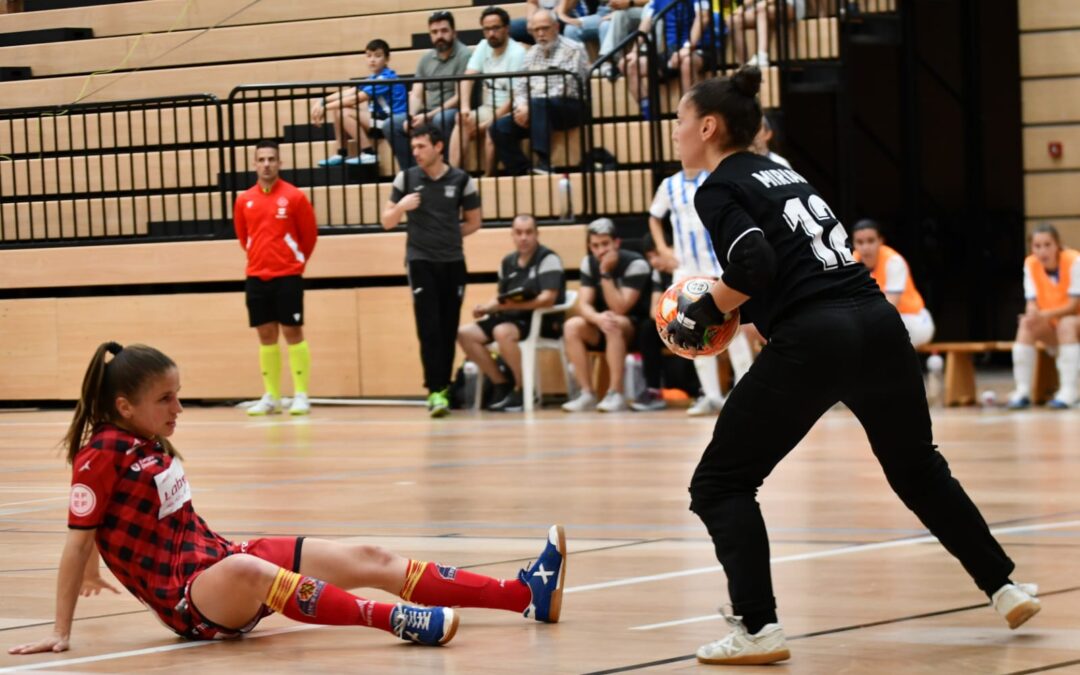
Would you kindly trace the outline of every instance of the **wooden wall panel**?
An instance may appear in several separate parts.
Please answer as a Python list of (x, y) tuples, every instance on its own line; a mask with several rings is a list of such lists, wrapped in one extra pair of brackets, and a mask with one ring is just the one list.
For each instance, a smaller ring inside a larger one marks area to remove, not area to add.
[(1020, 35), (1021, 60), (1021, 77), (1055, 76), (1080, 74), (1080, 29), (1043, 33), (1029, 33)]
[(0, 399), (17, 398), (32, 399), (53, 397), (57, 381), (57, 299), (46, 299), (0, 300), (0, 395)]
[[(1065, 126), (1026, 127), (1023, 131), (1024, 167), (1025, 171), (1064, 169), (1080, 169), (1080, 124)], [(1062, 144), (1063, 156), (1057, 160), (1050, 157), (1048, 150), (1048, 143), (1057, 141)]]
[(1029, 80), (1021, 82), (1022, 102), (1022, 120), (1024, 124), (1045, 123), (1080, 122), (1080, 76), (1044, 80)]
[(1019, 0), (1019, 22), (1021, 31), (1067, 28), (1080, 28), (1080, 4), (1074, 0)]
[[(129, 244), (90, 248), (76, 247), (0, 250), (0, 288), (47, 288), (51, 287), (196, 282), (240, 280), (244, 277), (245, 255), (235, 240), (204, 242), (175, 242), (151, 244)], [(320, 239), (306, 273), (307, 278), (382, 276), (404, 275), (405, 234), (401, 232), (325, 236)], [(465, 239), (466, 260), (472, 272), (495, 272), (503, 256), (513, 249), (509, 228), (491, 228), (478, 231)], [(540, 233), (541, 242), (561, 255), (567, 266), (575, 266), (585, 253), (585, 226), (581, 225), (543, 226)]]
[(1033, 217), (1074, 216), (1080, 213), (1080, 192), (1077, 188), (1080, 184), (1080, 171), (1043, 174), (1028, 173), (1025, 177), (1025, 192), (1026, 216)]

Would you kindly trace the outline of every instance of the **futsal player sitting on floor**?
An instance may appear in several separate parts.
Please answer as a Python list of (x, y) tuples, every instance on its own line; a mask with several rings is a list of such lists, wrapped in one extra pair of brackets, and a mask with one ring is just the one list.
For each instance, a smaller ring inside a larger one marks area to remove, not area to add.
[[(522, 214), (513, 219), (511, 230), (515, 251), (503, 257), (498, 274), (498, 296), (486, 303), (475, 305), (472, 314), (479, 321), (461, 327), (458, 332), (458, 341), (465, 353), (496, 386), (489, 411), (517, 412), (523, 409), (522, 376), (522, 360), (519, 342), (529, 337), (533, 310), (552, 306), (565, 300), (565, 273), (561, 259), (557, 254), (539, 243), (537, 222), (533, 216)], [(512, 371), (514, 381), (510, 382), (499, 369), (486, 346), (493, 341), (499, 345), (499, 352)]]
[[(261, 619), (274, 612), (308, 624), (366, 626), (384, 630), (406, 641), (439, 646), (452, 640), (460, 619), (452, 607), (481, 607), (519, 612), (538, 621), (553, 623), (559, 621), (565, 572), (565, 536), (561, 526), (552, 526), (540, 557), (514, 579), (500, 580), (445, 565), (409, 559), (374, 546), (303, 537), (264, 537), (242, 542), (229, 541), (213, 531), (195, 511), (180, 455), (169, 441), (181, 412), (179, 369), (171, 359), (151, 346), (110, 343), (99, 345), (84, 375), (82, 392), (64, 442), (72, 469), (67, 538), (59, 565), (55, 623), (51, 636), (9, 649), (12, 654), (68, 650), (77, 597), (115, 588), (99, 574), (99, 556), (121, 584), (179, 636), (195, 640), (236, 637), (252, 630)], [(372, 601), (343, 590), (363, 586), (374, 587), (428, 607)]]

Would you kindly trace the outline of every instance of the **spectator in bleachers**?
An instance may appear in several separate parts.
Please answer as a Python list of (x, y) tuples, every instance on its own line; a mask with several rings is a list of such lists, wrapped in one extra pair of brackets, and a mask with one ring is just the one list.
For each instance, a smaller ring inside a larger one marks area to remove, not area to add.
[[(519, 78), (514, 81), (513, 106), (512, 115), (498, 119), (489, 131), (499, 157), (509, 175), (523, 175), (532, 170), (538, 173), (550, 173), (550, 143), (552, 130), (561, 131), (580, 126), (583, 121), (583, 95), (576, 75), (584, 78), (588, 65), (584, 50), (580, 43), (558, 35), (556, 15), (550, 11), (539, 10), (531, 16), (529, 28), (537, 43), (527, 51), (523, 67), (527, 71), (548, 71), (553, 69), (568, 71), (570, 75), (556, 73)], [(534, 165), (521, 149), (520, 139), (530, 137), (532, 150), (538, 160)]]
[(765, 156), (788, 169), (792, 168), (788, 160), (771, 149), (771, 143), (774, 136), (774, 131), (771, 123), (768, 114), (762, 114), (762, 124), (750, 147), (753, 152)]
[[(377, 160), (371, 138), (381, 134), (393, 114), (405, 114), (408, 108), (408, 91), (404, 84), (391, 85), (367, 83), (333, 93), (316, 102), (311, 109), (311, 122), (318, 127), (328, 118), (333, 127), (338, 146), (337, 154), (319, 162), (320, 167), (336, 166), (343, 164), (375, 164)], [(373, 39), (366, 45), (365, 54), (371, 81), (397, 79), (398, 74), (387, 65), (390, 57), (390, 46), (382, 39)], [(358, 139), (359, 153), (357, 157), (348, 157), (348, 141), (351, 137)]]
[[(472, 313), (477, 322), (461, 327), (458, 332), (458, 341), (465, 353), (494, 384), (495, 389), (489, 411), (520, 412), (524, 405), (522, 389), (522, 357), (518, 342), (529, 337), (533, 310), (549, 307), (565, 301), (566, 287), (565, 273), (561, 259), (555, 252), (540, 244), (536, 219), (530, 215), (518, 215), (511, 224), (511, 232), (515, 249), (503, 258), (498, 274), (497, 297), (484, 304), (475, 305)], [(498, 368), (487, 347), (492, 341), (499, 345), (499, 353), (511, 369), (514, 379), (511, 383)], [(545, 334), (558, 334), (553, 324), (562, 321), (557, 316), (547, 316), (541, 330)]]
[(598, 4), (594, 12), (584, 0), (562, 0), (556, 11), (559, 21), (563, 24), (562, 33), (567, 38), (583, 43), (590, 42), (599, 43), (601, 38), (601, 25), (606, 22), (605, 18), (610, 14), (610, 10), (606, 3), (602, 2)]
[(852, 229), (852, 237), (855, 259), (866, 265), (888, 301), (898, 309), (913, 345), (918, 346), (928, 343), (932, 340), (935, 329), (933, 319), (915, 286), (907, 262), (896, 250), (886, 245), (880, 224), (870, 219), (864, 219), (857, 222)]
[(526, 0), (525, 5), (525, 17), (511, 20), (510, 37), (516, 41), (532, 46), (535, 42), (528, 28), (530, 19), (537, 10), (557, 11), (562, 0)]
[[(415, 82), (409, 95), (408, 112), (393, 115), (391, 142), (399, 166), (403, 169), (412, 166), (411, 141), (410, 129), (426, 125), (438, 128), (443, 139), (449, 138), (454, 128), (459, 104), (458, 81), (452, 79), (447, 81)], [(465, 71), (472, 52), (457, 39), (454, 16), (450, 11), (440, 10), (432, 13), (428, 19), (429, 36), (434, 47), (422, 56), (414, 74), (417, 78), (430, 77), (452, 77), (462, 75)], [(443, 149), (448, 158), (449, 147)]]
[[(639, 326), (649, 314), (651, 298), (651, 269), (644, 257), (637, 253), (621, 249), (614, 222), (607, 218), (600, 218), (589, 224), (587, 232), (588, 253), (581, 262), (581, 286), (577, 305), (579, 314), (568, 319), (564, 325), (564, 339), (568, 357), (574, 368), (574, 372), (581, 394), (561, 407), (568, 412), (581, 412), (596, 409), (602, 412), (626, 411), (627, 405), (623, 393), (625, 359)], [(599, 405), (593, 389), (588, 357), (588, 350), (604, 352), (610, 373), (608, 392)]]
[[(511, 77), (478, 80), (463, 80), (461, 84), (460, 110), (450, 144), (450, 164), (458, 167), (468, 155), (470, 142), (477, 136), (484, 141), (484, 159), (483, 166), (487, 175), (494, 175), (495, 151), (487, 132), (494, 120), (510, 114), (511, 104)], [(474, 49), (465, 71), (466, 74), (483, 74), (488, 75), (520, 71), (524, 63), (526, 48), (509, 37), (510, 17), (502, 8), (490, 6), (482, 12), (480, 22), (485, 37)], [(481, 86), (480, 104), (473, 110), (472, 101), (474, 86), (478, 81)]]
[[(734, 10), (731, 19), (735, 57), (738, 62), (765, 68), (769, 66), (769, 55), (770, 27), (775, 31), (777, 24), (777, 0), (748, 0)], [(795, 20), (803, 20), (806, 15), (806, 0), (785, 0), (784, 4), (787, 16), (787, 26)], [(752, 55), (747, 53), (749, 46), (746, 39), (746, 29), (751, 26), (755, 27), (757, 46), (757, 53)]]
[(426, 387), (429, 391), (428, 408), (432, 418), (449, 414), (448, 394), (466, 278), (463, 239), (481, 227), (481, 203), (475, 180), (462, 170), (447, 165), (443, 158), (445, 141), (438, 127), (424, 125), (412, 129), (412, 153), (417, 165), (399, 172), (393, 182), (391, 194), (382, 212), (381, 223), (386, 230), (394, 229), (408, 213), (405, 263), (411, 291)]
[[(600, 25), (600, 39), (599, 58), (603, 58), (612, 53), (619, 44), (629, 35), (637, 30), (645, 8), (650, 0), (607, 0), (606, 5), (610, 12)], [(601, 75), (613, 80), (617, 78), (620, 73), (617, 60), (613, 63), (609, 61), (601, 66), (600, 71)]]
[(1058, 230), (1051, 223), (1041, 223), (1034, 228), (1031, 238), (1031, 253), (1024, 261), (1023, 282), (1026, 305), (1024, 314), (1018, 317), (1018, 329), (1012, 352), (1015, 387), (1008, 400), (1008, 407), (1012, 409), (1027, 408), (1031, 403), (1031, 385), (1037, 363), (1036, 341), (1041, 341), (1050, 348), (1056, 347), (1056, 362), (1059, 379), (1059, 388), (1048, 405), (1056, 409), (1065, 409), (1075, 405), (1078, 399), (1078, 374), (1080, 370), (1080, 251), (1062, 247)]
[[(688, 90), (694, 83), (706, 63), (705, 56), (700, 45), (711, 18), (711, 6), (709, 0), (650, 0), (641, 18), (638, 30), (643, 33), (648, 33), (656, 28), (657, 15), (670, 5), (681, 2), (685, 5), (669, 11), (663, 18), (663, 31), (657, 40), (658, 59), (663, 65), (658, 75), (663, 79), (678, 76), (683, 91)], [(623, 67), (626, 72), (630, 94), (639, 104), (644, 119), (652, 119), (652, 112), (649, 108), (648, 89), (648, 62), (644, 52), (630, 51), (624, 58)]]
[(265, 140), (258, 143), (255, 151), (256, 185), (239, 195), (234, 205), (234, 228), (240, 244), (247, 254), (245, 293), (250, 326), (256, 329), (260, 343), (259, 358), (265, 392), (261, 400), (247, 410), (247, 415), (258, 416), (281, 413), (280, 375), (281, 359), (278, 334), (283, 335), (288, 346), (288, 358), (293, 377), (294, 395), (289, 412), (294, 415), (307, 414), (310, 410), (308, 395), (310, 352), (303, 333), (304, 314), (302, 274), (314, 250), (318, 235), (314, 210), (304, 193), (279, 177), (281, 164), (278, 143)]

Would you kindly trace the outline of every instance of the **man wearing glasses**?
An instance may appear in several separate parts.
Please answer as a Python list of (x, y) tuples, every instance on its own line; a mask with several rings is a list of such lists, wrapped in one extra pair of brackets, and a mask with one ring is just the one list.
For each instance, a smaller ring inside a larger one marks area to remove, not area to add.
[[(486, 132), (495, 120), (511, 113), (511, 77), (475, 80), (463, 80), (461, 88), (460, 112), (450, 143), (450, 165), (459, 166), (467, 159), (471, 141), (478, 135), (485, 140), (484, 167), (486, 175), (494, 175), (495, 150)], [(482, 12), (480, 20), (484, 38), (474, 49), (465, 71), (466, 74), (482, 74), (487, 75), (516, 72), (522, 69), (526, 53), (525, 46), (509, 38), (510, 20), (508, 13), (500, 7), (489, 6)], [(474, 110), (471, 104), (475, 84), (482, 86), (479, 104)]]
[[(499, 119), (491, 126), (490, 133), (500, 159), (508, 174), (550, 173), (550, 143), (552, 130), (565, 130), (581, 125), (583, 116), (582, 93), (578, 78), (585, 79), (588, 64), (583, 45), (558, 35), (558, 19), (553, 11), (539, 9), (529, 18), (529, 29), (537, 43), (526, 54), (523, 70), (530, 71), (563, 70), (570, 74), (552, 73), (514, 79), (513, 115)], [(534, 165), (520, 148), (520, 140), (527, 137), (531, 139), (531, 146), (538, 159)]]
[[(439, 128), (444, 137), (448, 137), (454, 127), (459, 104), (458, 81), (453, 79), (442, 81), (414, 83), (409, 96), (408, 112), (393, 115), (391, 143), (395, 155), (401, 170), (413, 165), (409, 137), (410, 129), (427, 125)], [(470, 49), (457, 40), (454, 17), (450, 11), (440, 10), (431, 14), (428, 19), (429, 35), (434, 48), (422, 56), (416, 68), (415, 78), (437, 77), (457, 77), (464, 73), (470, 57)]]

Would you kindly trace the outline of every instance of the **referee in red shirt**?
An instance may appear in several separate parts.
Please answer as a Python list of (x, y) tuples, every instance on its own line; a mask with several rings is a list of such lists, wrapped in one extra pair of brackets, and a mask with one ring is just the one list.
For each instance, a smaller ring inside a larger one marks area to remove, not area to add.
[(293, 376), (294, 395), (289, 412), (294, 415), (307, 414), (310, 410), (308, 395), (310, 351), (303, 334), (303, 290), (302, 273), (316, 245), (317, 229), (313, 208), (304, 194), (294, 186), (279, 178), (280, 164), (278, 143), (264, 139), (256, 145), (255, 164), (258, 178), (257, 184), (239, 195), (234, 205), (234, 223), (237, 237), (248, 258), (245, 291), (250, 326), (256, 328), (260, 344), (259, 356), (265, 391), (260, 401), (248, 410), (248, 415), (259, 416), (281, 412), (280, 390), (281, 356), (278, 340), (279, 326), (288, 345), (289, 361)]

